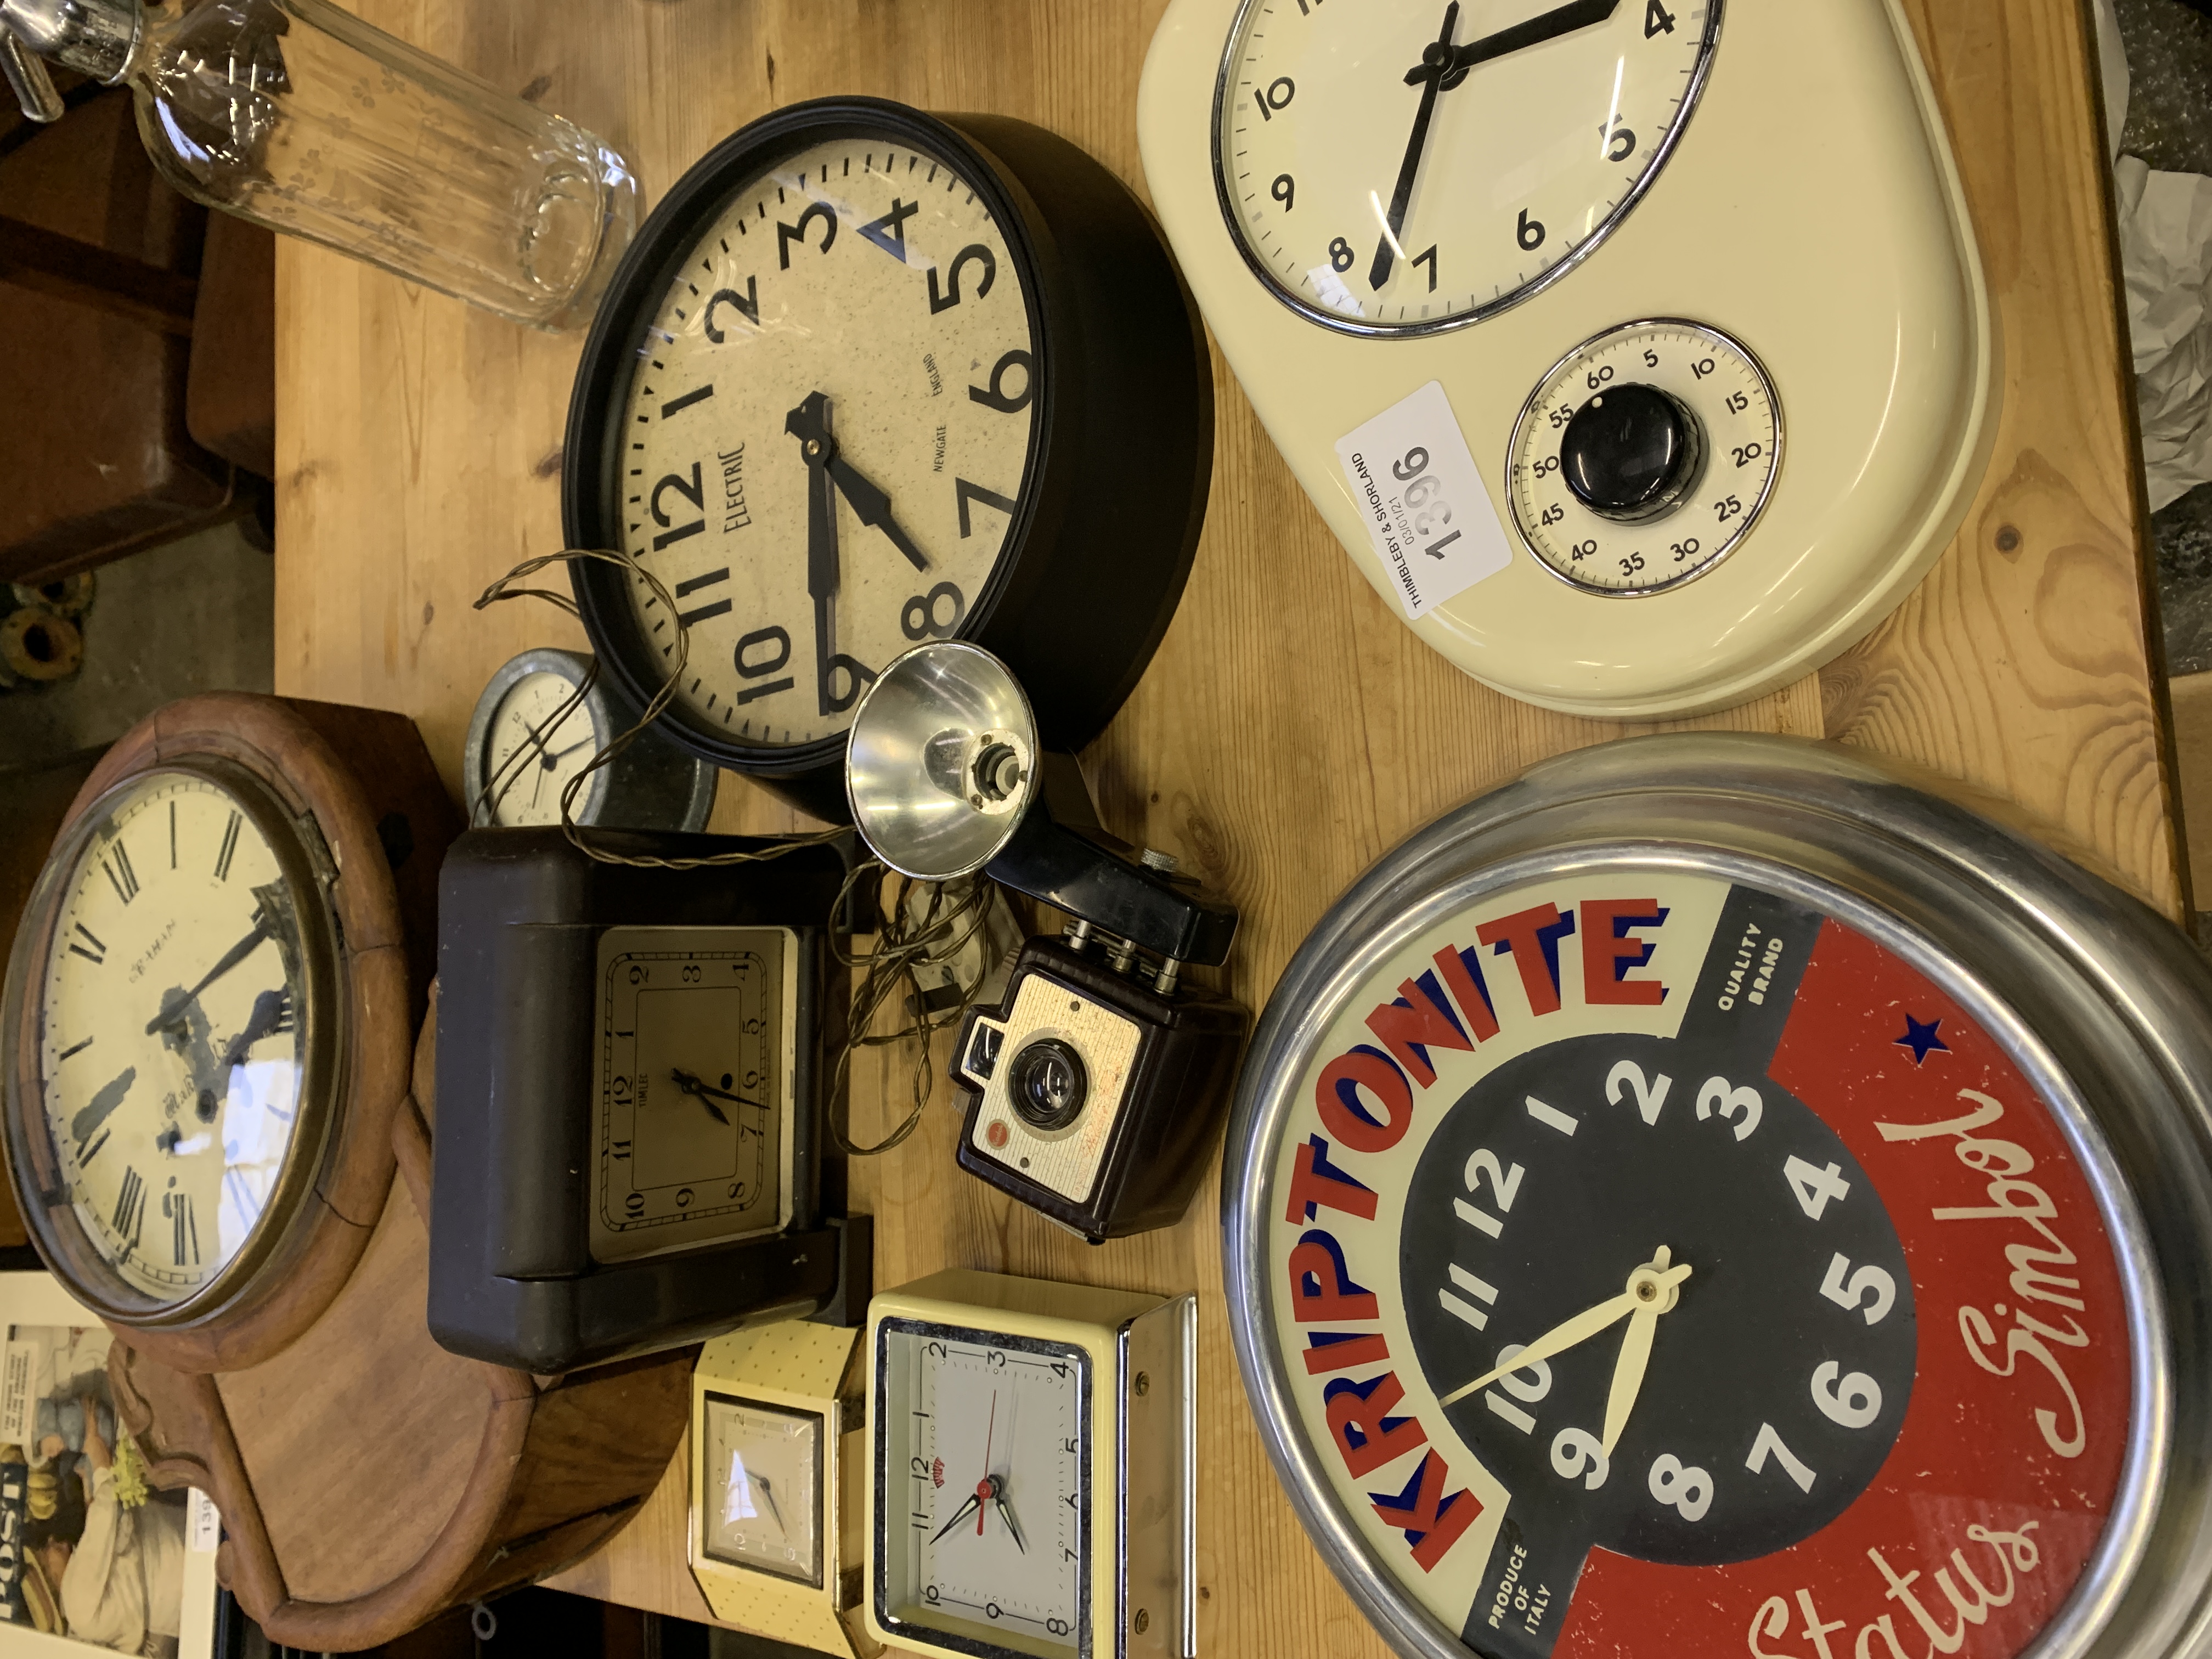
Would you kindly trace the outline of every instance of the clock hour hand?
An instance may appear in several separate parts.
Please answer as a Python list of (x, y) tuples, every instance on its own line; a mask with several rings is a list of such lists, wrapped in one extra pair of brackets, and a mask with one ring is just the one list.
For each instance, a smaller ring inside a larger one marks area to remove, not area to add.
[(830, 405), (823, 395), (815, 392), (787, 416), (787, 432), (800, 438), (811, 465), (817, 455), (835, 488), (845, 496), (862, 526), (879, 530), (919, 572), (928, 570), (931, 562), (892, 515), (890, 496), (847, 461), (829, 430)]
[(1439, 1405), (1449, 1407), (1515, 1370), (1547, 1359), (1577, 1346), (1656, 1300), (1663, 1304), (1678, 1284), (1691, 1274), (1691, 1267), (1686, 1263), (1659, 1271), (1644, 1266), (1632, 1273), (1624, 1292), (1570, 1318), (1521, 1349), (1513, 1358), (1440, 1399)]
[(770, 1481), (766, 1476), (754, 1475), (751, 1479), (753, 1486), (767, 1506), (770, 1516), (781, 1531), (788, 1535), (788, 1529), (774, 1496)]
[(1397, 252), (1397, 238), (1402, 230), (1438, 93), (1456, 86), (1465, 76), (1466, 70), (1453, 68), (1452, 35), (1459, 9), (1458, 0), (1451, 0), (1444, 13), (1437, 40), (1424, 48), (1421, 63), (1406, 75), (1407, 84), (1423, 84), (1422, 94), (1413, 130), (1396, 179), (1383, 230), (1369, 272), (1370, 288), (1378, 291), (1391, 274)]
[[(1571, 3), (1451, 50), (1452, 72), (1462, 74), (1472, 67), (1609, 20), (1618, 8), (1620, 0), (1574, 0)], [(1423, 65), (1406, 76), (1407, 84), (1413, 84), (1419, 75), (1428, 72), (1425, 52)]]
[(971, 1493), (952, 1518), (937, 1531), (932, 1540), (933, 1544), (939, 1541), (958, 1527), (971, 1515), (980, 1515), (982, 1510), (983, 1494), (990, 1489), (988, 1480), (979, 1487), (976, 1492)]
[(994, 1479), (994, 1500), (998, 1511), (1018, 1551), (1025, 1554), (1026, 1549), (1024, 1540), (1011, 1504), (1004, 1495), (1003, 1484)]
[(730, 1119), (714, 1102), (718, 1099), (729, 1101), (738, 1104), (766, 1109), (765, 1104), (710, 1085), (696, 1076), (680, 1068), (672, 1068), (671, 1076), (681, 1091), (698, 1098), (708, 1111), (720, 1121), (727, 1124)]

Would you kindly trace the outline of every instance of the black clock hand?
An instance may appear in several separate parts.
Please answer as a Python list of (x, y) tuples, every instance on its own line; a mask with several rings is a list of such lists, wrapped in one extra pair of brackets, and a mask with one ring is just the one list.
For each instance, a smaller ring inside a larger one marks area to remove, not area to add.
[(245, 1028), (234, 1038), (217, 1063), (216, 1074), (226, 1079), (231, 1068), (242, 1061), (246, 1051), (264, 1037), (275, 1034), (289, 1016), (289, 998), (288, 991), (281, 988), (258, 993)]
[(932, 1542), (940, 1541), (945, 1535), (958, 1527), (971, 1515), (981, 1513), (983, 1500), (979, 1492), (988, 1490), (990, 1483), (987, 1480), (977, 1492), (972, 1492), (953, 1517), (933, 1536)]
[(766, 1476), (755, 1475), (752, 1479), (753, 1486), (767, 1505), (770, 1515), (780, 1529), (788, 1536), (788, 1529), (774, 1497), (770, 1482)]
[(165, 1000), (159, 1013), (146, 1024), (146, 1034), (153, 1035), (176, 1021), (181, 1012), (216, 981), (239, 965), (273, 933), (275, 925), (266, 905), (256, 912), (254, 928), (227, 951), (202, 979), (189, 990)]
[(1437, 40), (1424, 48), (1421, 64), (1406, 74), (1407, 84), (1423, 83), (1421, 99), (1387, 214), (1386, 227), (1371, 264), (1369, 278), (1371, 289), (1378, 291), (1389, 276), (1396, 255), (1396, 240), (1402, 229), (1438, 93), (1459, 84), (1467, 70), (1453, 68), (1452, 35), (1459, 8), (1458, 0), (1454, 0), (1446, 8)]
[(994, 1495), (996, 1507), (1019, 1552), (1026, 1554), (1025, 1543), (1011, 1505), (1004, 1494), (1003, 1485), (998, 1485)]
[(787, 416), (787, 430), (811, 447), (818, 444), (820, 459), (836, 489), (842, 493), (864, 526), (878, 529), (918, 571), (927, 571), (930, 562), (892, 515), (889, 495), (847, 461), (828, 429), (829, 411), (826, 401), (816, 392)]
[[(824, 716), (838, 712), (842, 707), (831, 691), (837, 657), (835, 638), (835, 606), (841, 580), (834, 496), (827, 467), (831, 448), (829, 433), (830, 403), (819, 391), (811, 392), (787, 416), (786, 431), (800, 439), (802, 459), (808, 470), (808, 591), (814, 605), (818, 709)], [(854, 690), (857, 696), (859, 684), (856, 674)]]
[(717, 1120), (726, 1124), (730, 1120), (713, 1102), (717, 1098), (764, 1110), (768, 1109), (766, 1104), (708, 1085), (696, 1076), (680, 1068), (672, 1068), (671, 1075), (681, 1091), (696, 1097)]
[[(1462, 73), (1474, 66), (1608, 20), (1618, 8), (1619, 0), (1575, 0), (1571, 3), (1452, 50), (1452, 70)], [(1428, 70), (1425, 52), (1423, 66), (1406, 76), (1409, 85)]]

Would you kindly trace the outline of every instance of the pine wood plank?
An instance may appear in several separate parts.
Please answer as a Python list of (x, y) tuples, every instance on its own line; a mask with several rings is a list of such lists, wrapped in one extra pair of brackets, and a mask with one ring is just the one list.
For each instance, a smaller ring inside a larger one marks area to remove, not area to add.
[[(1930, 45), (1931, 65), (1953, 119), (2008, 332), (2008, 412), (1990, 485), (1922, 596), (1842, 668), (1707, 723), (1845, 738), (1996, 787), (2098, 853), (2171, 914), (2179, 905), (2160, 714), (2136, 565), (2143, 518), (2114, 331), (2094, 118), (2075, 0), (1954, 0)], [(1213, 501), (1184, 604), (1132, 702), (1085, 759), (1106, 820), (1121, 835), (1174, 852), (1244, 908), (1231, 985), (1255, 1010), (1311, 923), (1358, 871), (1423, 821), (1540, 757), (1630, 730), (1545, 714), (1483, 690), (1415, 642), (1354, 571), (1295, 486), (1219, 360)], [(578, 337), (532, 336), (314, 249), (288, 244), (280, 258), (278, 682), (281, 690), (404, 709), (417, 718), (452, 787), (471, 700), (497, 662), (530, 644), (581, 644), (573, 623), (526, 602), (472, 613), (474, 593), (519, 558), (558, 545), (557, 450)], [(596, 129), (627, 150), (653, 196), (715, 140), (769, 107), (829, 92), (871, 92), (942, 110), (990, 109), (1039, 122), (1083, 145), (1141, 191), (1133, 121), (1135, 84), (1162, 0), (758, 0), (758, 3), (361, 0), (372, 20)], [(1091, 1249), (957, 1171), (943, 1081), (921, 1132), (854, 1175), (855, 1205), (877, 1215), (878, 1284), (957, 1264), (1164, 1291), (1201, 1293), (1200, 1637), (1206, 1652), (1382, 1656), (1385, 1649), (1315, 1558), (1265, 1460), (1234, 1368), (1223, 1316), (1213, 1181), (1178, 1227)], [(641, 1516), (605, 1551), (555, 1581), (567, 1588), (697, 1619), (705, 1607), (683, 1566), (682, 1455)], [(854, 1129), (878, 1133), (903, 1112), (905, 1068), (875, 1054), (856, 1072)], [(717, 826), (783, 828), (791, 815), (726, 778)], [(2022, 541), (1997, 551), (2003, 523)]]

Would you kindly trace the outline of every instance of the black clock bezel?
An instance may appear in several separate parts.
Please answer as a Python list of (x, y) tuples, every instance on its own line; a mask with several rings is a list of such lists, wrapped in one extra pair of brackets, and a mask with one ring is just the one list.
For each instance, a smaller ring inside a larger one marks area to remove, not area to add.
[[(1004, 236), (1029, 314), (1035, 410), (1018, 495), (997, 563), (955, 634), (1003, 657), (1028, 686), (1042, 726), (1057, 745), (1079, 748), (1104, 729), (1148, 664), (1181, 598), (1205, 511), (1212, 448), (1212, 365), (1196, 309), (1156, 225), (1125, 185), (1086, 153), (1038, 126), (990, 114), (931, 115), (888, 100), (849, 96), (795, 104), (744, 127), (696, 162), (654, 209), (614, 275), (580, 361), (564, 442), (563, 532), (571, 547), (609, 546), (621, 535), (619, 471), (629, 379), (648, 321), (708, 224), (738, 191), (779, 161), (826, 139), (884, 138), (937, 155), (972, 186)], [(758, 779), (803, 807), (838, 822), (849, 817), (840, 776), (847, 733), (785, 746), (735, 741), (670, 709), (665, 732), (696, 754)], [(570, 567), (585, 628), (613, 681), (641, 707), (660, 690), (617, 566), (590, 560)]]

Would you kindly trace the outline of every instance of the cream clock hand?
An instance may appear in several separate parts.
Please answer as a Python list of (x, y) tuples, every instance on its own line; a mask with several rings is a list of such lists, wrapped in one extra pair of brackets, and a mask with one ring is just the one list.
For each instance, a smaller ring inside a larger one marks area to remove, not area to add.
[[(1643, 1299), (1630, 1318), (1609, 1389), (1601, 1437), (1601, 1450), (1609, 1459), (1625, 1427), (1639, 1392), (1649, 1362), (1658, 1317), (1674, 1306), (1680, 1291), (1675, 1286), (1656, 1291), (1658, 1277), (1668, 1268), (1671, 1252), (1663, 1245), (1656, 1252), (1652, 1261), (1631, 1279), (1630, 1291)], [(1654, 1292), (1645, 1298), (1647, 1288)]]
[(1650, 1303), (1655, 1286), (1658, 1292), (1667, 1291), (1691, 1274), (1690, 1265), (1683, 1264), (1651, 1276), (1644, 1267), (1632, 1273), (1623, 1293), (1571, 1317), (1519, 1351), (1510, 1362), (1503, 1364), (1442, 1398), (1439, 1404), (1449, 1407), (1514, 1370), (1550, 1358), (1583, 1342)]
[(1439, 91), (1457, 86), (1468, 71), (1453, 66), (1452, 35), (1459, 8), (1458, 0), (1451, 0), (1444, 13), (1437, 40), (1424, 48), (1421, 64), (1406, 74), (1407, 85), (1425, 82), (1413, 126), (1396, 180), (1386, 220), (1369, 273), (1370, 288), (1379, 290), (1389, 276), (1396, 257), (1398, 235), (1401, 232)]
[[(1452, 50), (1451, 63), (1460, 75), (1477, 65), (1609, 20), (1617, 9), (1620, 0), (1574, 0), (1571, 3)], [(1425, 52), (1423, 67), (1407, 75), (1407, 84), (1413, 84), (1418, 74), (1427, 73)]]

